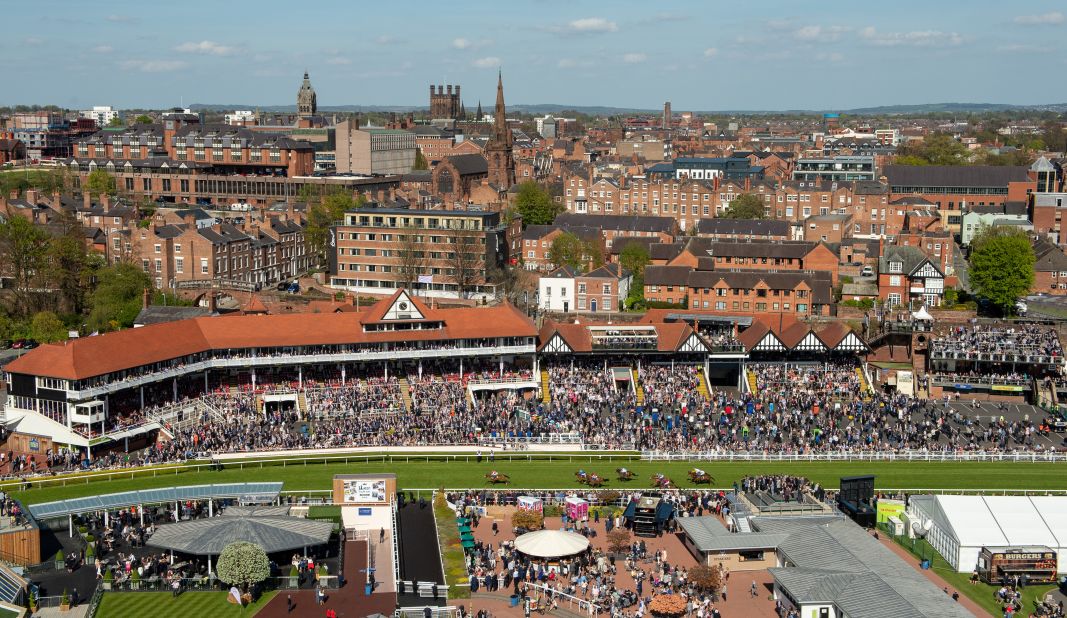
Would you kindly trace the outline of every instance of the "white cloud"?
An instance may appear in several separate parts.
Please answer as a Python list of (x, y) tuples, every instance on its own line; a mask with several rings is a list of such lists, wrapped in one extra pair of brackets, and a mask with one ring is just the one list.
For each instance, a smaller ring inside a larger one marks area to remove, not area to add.
[(799, 28), (792, 33), (797, 40), (809, 42), (828, 42), (837, 41), (845, 33), (851, 31), (851, 28), (844, 26), (831, 26), (810, 25)]
[(1005, 44), (997, 47), (996, 50), (1000, 52), (1017, 53), (1035, 53), (1040, 51), (1039, 47), (1035, 45), (1025, 44)]
[(44, 44), (44, 40), (38, 37), (28, 37), (23, 40), (23, 44), (29, 46), (39, 46)]
[(133, 23), (137, 21), (137, 18), (129, 15), (111, 14), (106, 17), (105, 19), (110, 22), (115, 23)]
[(104, 54), (109, 53), (113, 51), (113, 47), (108, 45), (99, 45), (92, 48), (92, 52)]
[(901, 46), (924, 47), (936, 47), (957, 46), (963, 43), (963, 37), (955, 32), (945, 32), (933, 30), (902, 32), (879, 32), (873, 27), (867, 27), (860, 31), (860, 35), (863, 39), (876, 46)]
[(326, 63), (330, 65), (341, 66), (345, 65), (349, 65), (353, 62), (349, 58), (338, 56), (327, 58)]
[(623, 56), (623, 62), (629, 64), (638, 64), (644, 62), (647, 58), (646, 54), (642, 53), (628, 53)]
[(704, 57), (708, 58), (715, 57), (719, 52), (718, 48), (712, 47), (704, 49), (703, 53)]
[(1026, 25), (1054, 25), (1064, 23), (1065, 18), (1064, 14), (1058, 11), (1055, 11), (1042, 14), (1023, 15), (1015, 17), (1013, 21), (1017, 24)]
[(476, 41), (461, 37), (452, 40), (451, 46), (455, 49), (462, 50), (474, 50), (486, 47), (493, 44), (493, 41), (489, 39), (482, 39)]
[(120, 66), (125, 70), (149, 73), (157, 73), (177, 71), (187, 67), (188, 63), (184, 61), (172, 60), (130, 60), (121, 62)]
[(500, 58), (492, 56), (477, 59), (472, 62), (472, 66), (476, 68), (496, 68), (500, 66), (501, 62)]
[(558, 33), (565, 34), (598, 33), (616, 32), (618, 29), (617, 23), (601, 17), (591, 17), (573, 20), (562, 26), (555, 26), (552, 30)]
[(468, 39), (464, 38), (457, 38), (452, 41), (452, 46), (456, 49), (464, 50), (469, 48), (473, 44)]
[(189, 53), (194, 53), (219, 56), (225, 56), (234, 53), (235, 47), (227, 46), (208, 40), (204, 40), (199, 42), (186, 42), (174, 48), (175, 51)]

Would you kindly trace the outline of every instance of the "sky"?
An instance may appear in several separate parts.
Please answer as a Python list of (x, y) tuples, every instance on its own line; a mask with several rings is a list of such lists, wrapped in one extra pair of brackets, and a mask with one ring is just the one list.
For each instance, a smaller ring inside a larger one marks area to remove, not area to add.
[(428, 105), (429, 84), (460, 83), (467, 109), (494, 102), (496, 70), (502, 70), (508, 103), (657, 108), (670, 99), (674, 111), (815, 109), (842, 110), (880, 105), (955, 102), (1034, 104), (1066, 102), (1067, 3), (1051, 1), (955, 0), (896, 0), (892, 2), (704, 1), (479, 0), (383, 2), (262, 0), (155, 2), (135, 0), (13, 2), (2, 10), (3, 20), (15, 25), (0, 42), (0, 105), (53, 104), (74, 109), (92, 106), (162, 108), (194, 103), (292, 106), (306, 68), (321, 105)]

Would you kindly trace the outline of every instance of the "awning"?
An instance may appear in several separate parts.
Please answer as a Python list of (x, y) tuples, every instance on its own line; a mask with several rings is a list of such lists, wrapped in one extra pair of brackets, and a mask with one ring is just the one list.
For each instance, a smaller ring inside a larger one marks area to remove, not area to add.
[(329, 542), (333, 529), (333, 522), (294, 517), (216, 517), (162, 525), (147, 539), (147, 545), (194, 555), (219, 555), (228, 544), (241, 541), (259, 545), (267, 554), (321, 545)]
[(515, 541), (516, 549), (526, 555), (541, 558), (557, 558), (575, 555), (589, 548), (589, 539), (577, 533), (558, 530), (541, 530), (521, 535)]
[(262, 499), (275, 500), (282, 489), (282, 482), (258, 482), (254, 483), (240, 483), (218, 484), (172, 487), (124, 492), (28, 505), (30, 514), (36, 519), (65, 517), (69, 515), (125, 508), (133, 506), (172, 503), (176, 501), (229, 498), (243, 500), (254, 498), (258, 501)]
[(924, 321), (933, 321), (933, 317), (927, 310), (925, 304), (917, 311), (912, 313), (912, 317), (917, 320)]

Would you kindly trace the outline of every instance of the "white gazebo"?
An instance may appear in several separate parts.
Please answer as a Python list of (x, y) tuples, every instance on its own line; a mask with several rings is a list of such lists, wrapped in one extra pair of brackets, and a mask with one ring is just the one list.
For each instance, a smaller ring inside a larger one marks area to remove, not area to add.
[(541, 530), (524, 534), (516, 538), (515, 543), (516, 549), (526, 555), (538, 558), (555, 559), (574, 555), (586, 550), (590, 544), (587, 538), (577, 533), (558, 530)]
[(928, 311), (924, 304), (919, 310), (912, 313), (913, 319), (920, 321), (933, 321), (933, 317)]

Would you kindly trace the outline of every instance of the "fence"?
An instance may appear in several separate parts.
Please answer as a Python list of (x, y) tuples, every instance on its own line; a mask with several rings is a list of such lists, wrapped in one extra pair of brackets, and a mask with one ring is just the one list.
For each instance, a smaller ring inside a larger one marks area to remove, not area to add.
[(553, 599), (561, 605), (565, 603), (568, 609), (574, 608), (576, 605), (578, 610), (588, 613), (590, 615), (598, 615), (603, 611), (600, 606), (591, 602), (563, 592), (555, 590), (549, 587), (531, 582), (528, 585), (528, 590), (540, 591), (546, 598), (546, 606), (551, 607)]
[(837, 451), (810, 453), (779, 453), (755, 451), (722, 452), (716, 451), (684, 452), (643, 451), (640, 458), (645, 461), (700, 461), (819, 462), (881, 461), (892, 462), (1067, 462), (1067, 453), (1039, 452), (983, 452), (877, 451), (865, 452)]

